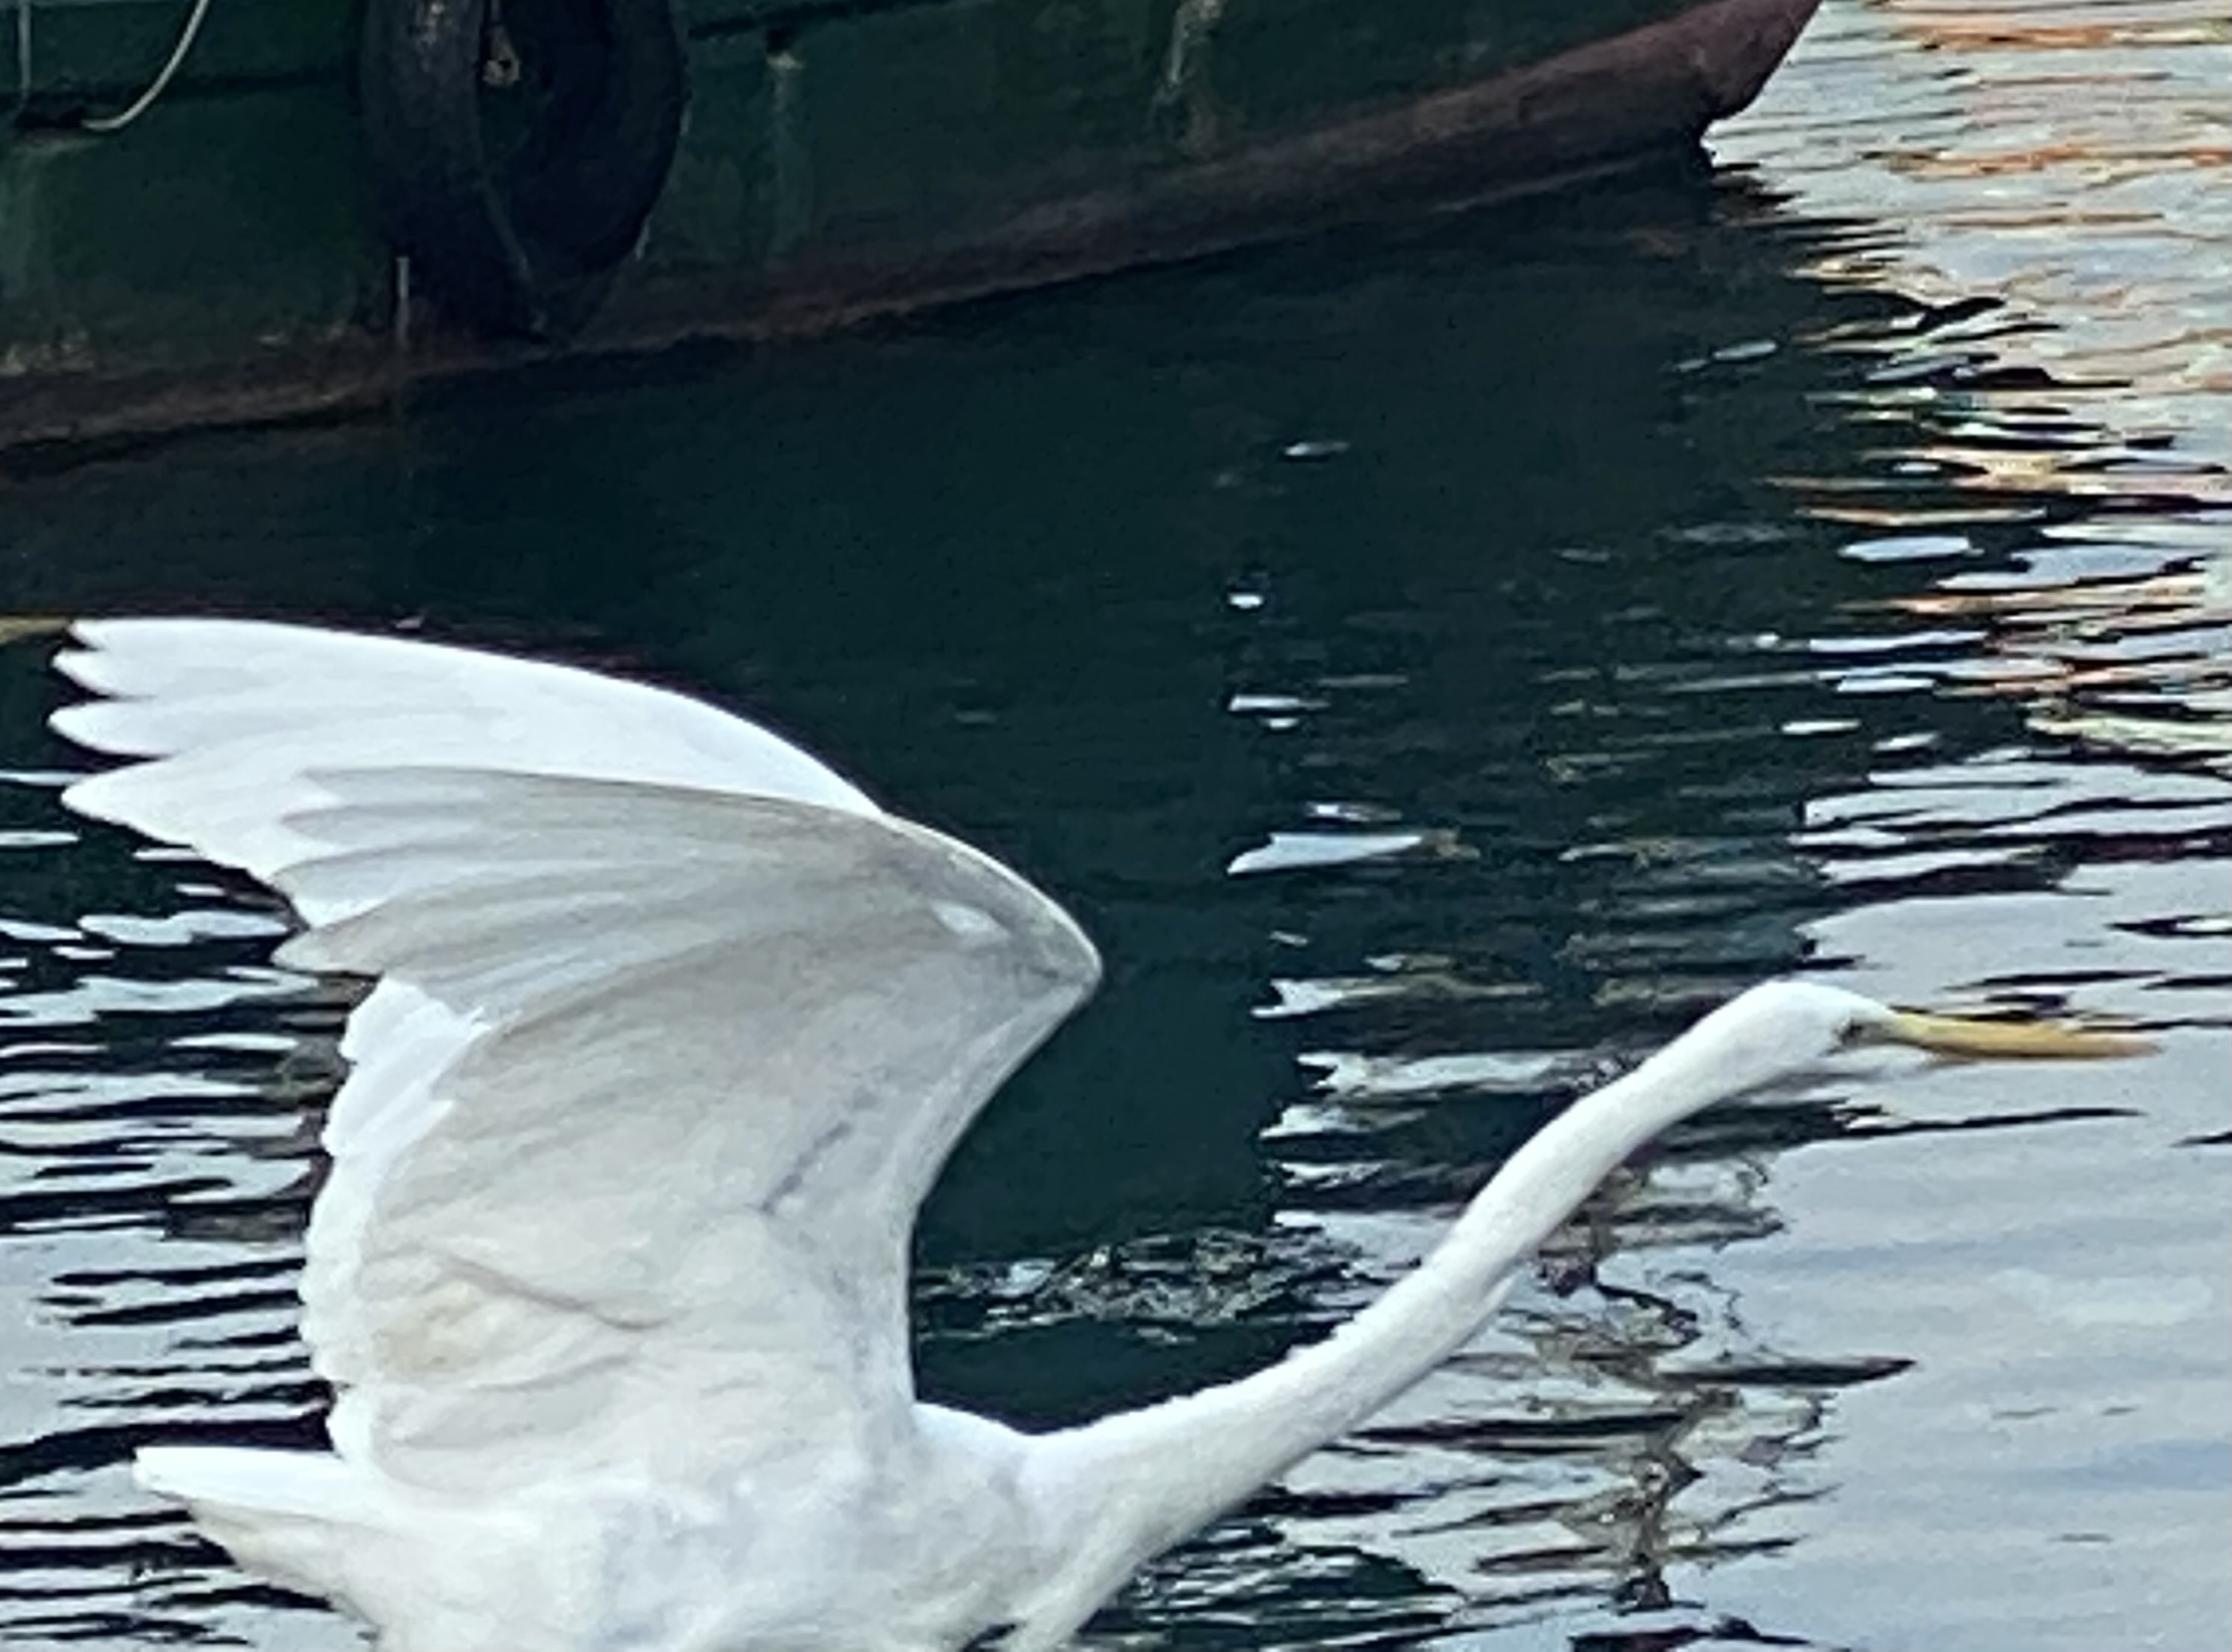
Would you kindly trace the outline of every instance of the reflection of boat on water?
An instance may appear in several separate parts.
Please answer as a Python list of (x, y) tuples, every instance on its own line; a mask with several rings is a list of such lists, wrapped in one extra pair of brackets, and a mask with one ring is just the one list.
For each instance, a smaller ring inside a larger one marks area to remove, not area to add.
[(1466, 8), (1426, 0), (1100, 0), (1051, 7), (1032, 0), (700, 0), (680, 30), (670, 0), (571, 0), (565, 5), (270, 0), (182, 8), (165, 0), (7, 0), (0, 76), (14, 91), (0, 161), (0, 444), (277, 414), (363, 401), (418, 376), (490, 367), (533, 353), (648, 348), (700, 334), (760, 334), (1237, 245), (1415, 204), (1476, 201), (1559, 188), (1678, 148), (1750, 99), (1795, 38), (1816, 0), (1547, 0)]

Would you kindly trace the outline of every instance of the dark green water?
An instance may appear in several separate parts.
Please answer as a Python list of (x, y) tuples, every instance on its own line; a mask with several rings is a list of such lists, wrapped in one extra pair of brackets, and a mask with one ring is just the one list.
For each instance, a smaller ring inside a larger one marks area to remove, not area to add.
[[(364, 424), (209, 439), (0, 486), (0, 603), (14, 612), (230, 611), (417, 630), (618, 667), (722, 699), (795, 735), (892, 805), (1001, 853), (1069, 904), (1103, 943), (1109, 984), (968, 1139), (925, 1223), (920, 1296), (925, 1387), (1015, 1420), (1063, 1420), (1242, 1371), (1332, 1322), (1421, 1253), (1450, 1209), (1544, 1117), (1744, 983), (1804, 969), (1898, 1000), (2072, 1010), (2151, 1028), (2162, 1053), (2122, 1068), (1903, 1072), (1795, 1090), (1702, 1119), (1598, 1201), (1459, 1363), (1154, 1572), (1103, 1621), (1106, 1645), (1647, 1649), (1759, 1643), (2021, 1651), (2213, 1645), (2232, 1606), (2221, 1556), (2232, 1519), (2224, 1160), (2232, 810), (2219, 547), (2226, 532), (2221, 210), (2182, 190), (2138, 94), (2119, 119), (2146, 160), (2118, 175), (2097, 109), (2041, 90), (2009, 138), (2007, 88), (2106, 72), (1989, 41), (1924, 60), (1898, 11), (1835, 7), (1764, 107), (1721, 140), (1719, 169), (1554, 209), (1086, 287), (801, 348), (482, 389)], [(250, 1587), (128, 1485), (128, 1450), (149, 1439), (311, 1440), (320, 1404), (293, 1334), (291, 1289), (339, 1001), (266, 967), (273, 909), (255, 893), (62, 816), (44, 644), (0, 650), (0, 1637), (9, 1647), (204, 1641), (295, 1652), (352, 1644), (338, 1622)], [(2089, 49), (2188, 111), (2222, 53), (2161, 6), (2101, 8), (2138, 30)], [(1924, 177), (1900, 157), (2046, 152), (2058, 119), (2106, 157), (2078, 181), (2118, 195), (2109, 228), (2071, 209), (2064, 161)]]

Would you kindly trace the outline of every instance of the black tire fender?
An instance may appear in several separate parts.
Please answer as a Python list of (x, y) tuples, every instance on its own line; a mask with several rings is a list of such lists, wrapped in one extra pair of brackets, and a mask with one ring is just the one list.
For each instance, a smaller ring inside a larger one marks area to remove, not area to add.
[(367, 0), (359, 71), (361, 113), (375, 208), (388, 241), (443, 309), (488, 334), (551, 339), (566, 337), (596, 311), (613, 273), (633, 251), (672, 165), (686, 100), (688, 61), (673, 0)]

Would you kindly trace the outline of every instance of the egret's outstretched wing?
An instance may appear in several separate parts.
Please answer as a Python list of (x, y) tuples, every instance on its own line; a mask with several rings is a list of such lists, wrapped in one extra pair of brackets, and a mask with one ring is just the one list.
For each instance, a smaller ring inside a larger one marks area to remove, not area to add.
[(177, 843), (259, 877), (297, 857), (302, 846), (282, 822), (310, 767), (440, 766), (633, 781), (775, 796), (873, 814), (875, 805), (832, 771), (768, 731), (688, 697), (569, 668), (423, 643), (250, 621), (133, 619), (78, 622), (72, 633), (87, 648), (57, 657), (62, 671), (105, 699), (64, 709), (53, 720), (58, 732), (97, 751), (165, 760), (160, 765), (122, 768), (73, 788), (71, 807)]
[(71, 805), (247, 868), (285, 892), (312, 926), (285, 954), (301, 965), (379, 976), (381, 984), (352, 1017), (343, 1050), (356, 1065), (328, 1128), (335, 1168), (313, 1217), (305, 1319), (321, 1369), (344, 1391), (333, 1423), (337, 1446), (418, 1483), (474, 1490), (601, 1461), (684, 1467), (729, 1435), (762, 1449), (890, 1428), (910, 1396), (904, 1301), (908, 1236), (916, 1206), (959, 1133), (995, 1086), (1092, 988), (1098, 962), (1074, 923), (1024, 881), (966, 846), (883, 813), (828, 771), (762, 731), (692, 702), (581, 673), (396, 641), (185, 620), (82, 625), (95, 651), (63, 657), (72, 677), (121, 698), (58, 713), (62, 732), (102, 748), (152, 759), (72, 787)]

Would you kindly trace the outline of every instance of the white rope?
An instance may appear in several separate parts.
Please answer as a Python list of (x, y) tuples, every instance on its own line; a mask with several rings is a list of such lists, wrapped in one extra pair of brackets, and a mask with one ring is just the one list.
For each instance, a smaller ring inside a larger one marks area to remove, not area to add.
[(210, 0), (196, 0), (170, 56), (152, 81), (130, 105), (114, 115), (84, 118), (80, 124), (84, 130), (104, 134), (120, 132), (134, 122), (158, 100), (181, 68), (199, 32), (210, 4)]
[(16, 10), (16, 54), (18, 67), (16, 109), (19, 113), (29, 103), (32, 81), (33, 36), (31, 0), (17, 0)]

